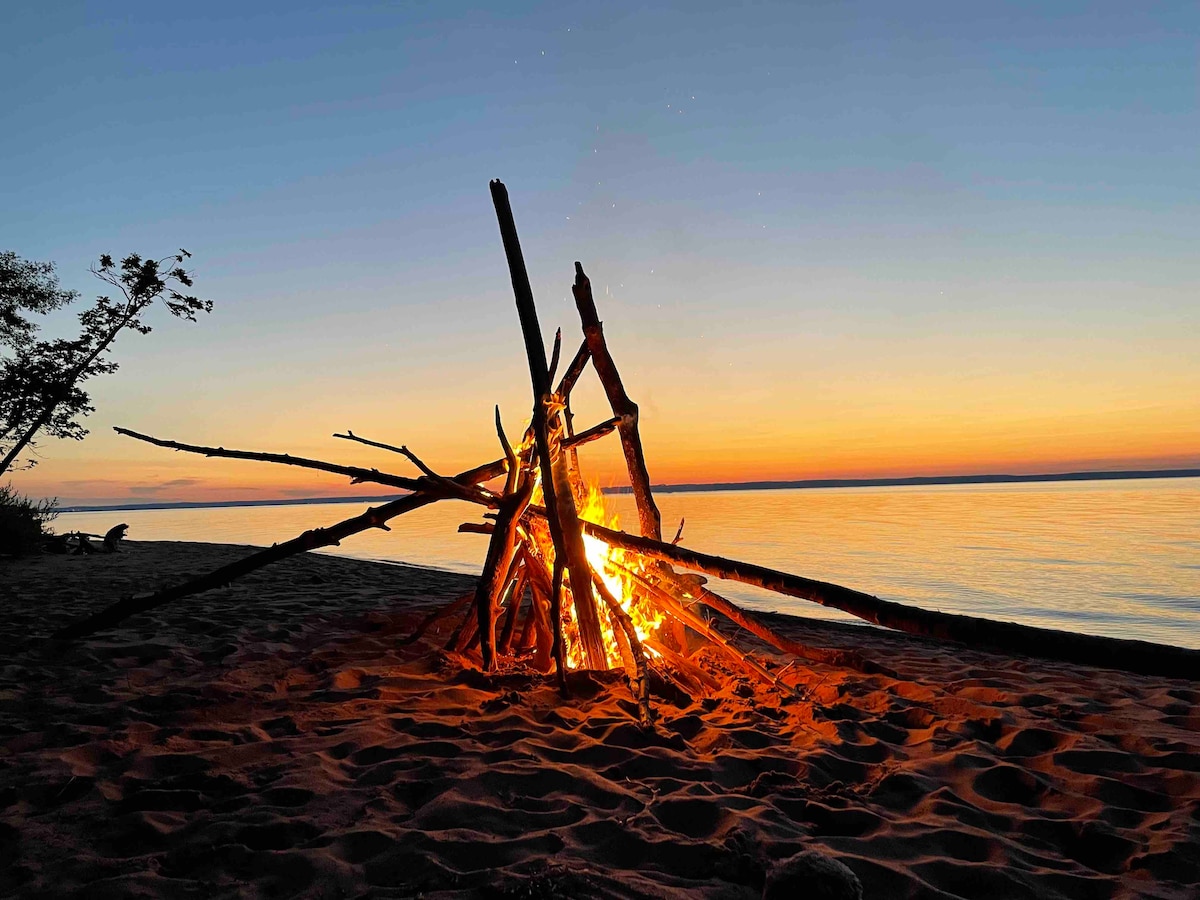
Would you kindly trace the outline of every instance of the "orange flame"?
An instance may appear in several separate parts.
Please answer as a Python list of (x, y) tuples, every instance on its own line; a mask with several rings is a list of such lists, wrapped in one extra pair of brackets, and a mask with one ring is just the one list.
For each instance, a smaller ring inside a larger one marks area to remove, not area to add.
[[(634, 575), (648, 573), (645, 561), (622, 549), (612, 547), (585, 532), (583, 538), (587, 562), (630, 619), (645, 654), (653, 659), (659, 655), (644, 643), (654, 637), (665, 618), (645, 594)], [(633, 664), (624, 630), (614, 620), (606, 603), (597, 595), (596, 600), (599, 614), (606, 664), (609, 668), (631, 668)], [(565, 661), (568, 669), (579, 669), (586, 666), (569, 578), (563, 578), (561, 611)], [(575, 499), (580, 520), (619, 530), (619, 517), (607, 513), (603, 496), (597, 484), (591, 483)], [(548, 576), (553, 574), (554, 548), (548, 532), (543, 529), (538, 534), (531, 530), (525, 536), (533, 546), (534, 554), (545, 566)], [(562, 437), (561, 400), (554, 396), (549, 409), (551, 454), (557, 458)], [(532, 503), (544, 503), (540, 473), (536, 471)], [(532, 441), (532, 435), (527, 435), (526, 443)]]
[[(649, 656), (655, 655), (651, 649), (644, 646), (647, 639), (653, 637), (664, 620), (663, 616), (641, 593), (637, 582), (631, 573), (644, 571), (644, 562), (620, 548), (614, 548), (585, 532), (583, 537), (587, 559), (592, 568), (632, 621), (635, 633)], [(615, 529), (619, 529), (619, 518), (615, 515), (608, 516), (603, 496), (596, 484), (590, 484), (579, 505), (579, 516), (583, 520)], [(601, 604), (601, 620), (607, 661), (610, 668), (622, 667), (627, 663), (621, 649), (625, 634), (609, 615), (605, 615), (607, 608)], [(582, 664), (582, 654), (577, 641), (575, 647), (567, 646), (575, 655), (568, 655), (568, 665), (574, 669)]]

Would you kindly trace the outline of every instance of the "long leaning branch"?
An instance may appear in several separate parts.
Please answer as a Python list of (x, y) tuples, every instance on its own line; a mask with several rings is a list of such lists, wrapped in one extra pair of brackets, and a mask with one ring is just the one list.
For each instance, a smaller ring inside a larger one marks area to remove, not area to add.
[(590, 281), (584, 272), (580, 263), (575, 262), (576, 278), (572, 289), (594, 368), (602, 384), (614, 415), (619, 419), (617, 427), (628, 469), (638, 514), (641, 533), (648, 538), (661, 539), (661, 516), (651, 493), (650, 482), (638, 428), (639, 409), (626, 392), (619, 373), (608, 349), (591, 290)]
[(1142, 641), (1100, 637), (962, 615), (932, 611), (891, 602), (845, 587), (703, 553), (585, 522), (584, 530), (608, 544), (717, 577), (742, 582), (846, 612), (877, 625), (908, 633), (953, 641), (973, 647), (1147, 674), (1200, 680), (1200, 651)]
[(227, 585), (236, 578), (295, 554), (338, 544), (342, 539), (371, 528), (385, 528), (388, 520), (444, 497), (422, 493), (415, 493), (380, 506), (326, 528), (311, 529), (292, 539), (265, 549), (187, 582), (150, 594), (125, 598), (94, 614), (61, 629), (52, 636), (58, 639), (74, 639), (113, 627), (131, 616), (188, 596)]
[[(312, 529), (286, 542), (272, 546), (185, 583), (149, 595), (126, 598), (55, 633), (53, 638), (68, 639), (82, 637), (114, 626), (130, 616), (197, 593), (226, 585), (236, 578), (295, 554), (338, 544), (342, 539), (371, 528), (387, 529), (386, 522), (393, 518), (450, 496), (439, 488), (435, 490), (415, 493), (402, 497), (326, 528)], [(490, 466), (482, 466), (458, 474), (451, 480), (465, 488), (501, 474)]]

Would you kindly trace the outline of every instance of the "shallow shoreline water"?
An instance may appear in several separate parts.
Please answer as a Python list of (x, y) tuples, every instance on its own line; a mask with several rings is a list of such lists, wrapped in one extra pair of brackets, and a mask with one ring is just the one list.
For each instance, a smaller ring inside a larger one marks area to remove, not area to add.
[[(684, 546), (840, 584), (914, 606), (1065, 630), (1200, 648), (1200, 478), (1123, 481), (692, 493), (659, 496), (666, 531), (685, 518)], [(132, 539), (195, 540), (266, 545), (358, 513), (367, 503), (300, 506), (137, 511), (62, 514), (54, 525), (61, 531), (78, 529), (101, 533), (118, 522), (128, 522)], [(478, 507), (447, 500), (392, 521), (392, 533), (372, 532), (349, 539), (332, 554), (409, 563), (468, 574), (477, 574), (486, 550), (486, 537), (456, 532), (459, 522), (480, 520)], [(858, 621), (837, 612), (737, 584), (721, 583), (715, 589), (754, 609), (849, 622)], [(607, 503), (625, 524), (637, 522), (629, 496), (614, 496)]]

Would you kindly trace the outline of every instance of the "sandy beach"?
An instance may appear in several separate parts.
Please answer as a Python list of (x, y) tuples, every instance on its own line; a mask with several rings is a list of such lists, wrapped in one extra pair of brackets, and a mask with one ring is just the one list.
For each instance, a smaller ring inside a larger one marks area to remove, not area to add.
[[(473, 578), (313, 554), (289, 560), (216, 590), (135, 618), (117, 630), (66, 646), (46, 643), (49, 632), (122, 596), (172, 584), (243, 556), (249, 548), (191, 543), (130, 543), (115, 555), (42, 557), (0, 564), (0, 895), (22, 897), (759, 897), (773, 863), (809, 849), (844, 863), (871, 898), (1195, 898), (1200, 891), (1200, 685), (980, 653), (865, 628), (775, 617), (771, 624), (794, 638), (819, 646), (857, 649), (895, 671), (896, 678), (816, 665), (799, 669), (806, 699), (788, 701), (731, 673), (720, 692), (683, 707), (660, 699), (655, 733), (638, 728), (622, 675), (576, 675), (569, 702), (544, 678), (521, 672), (486, 677), (465, 658), (439, 650), (438, 632), (413, 645), (400, 644), (425, 615), (473, 587)], [(747, 639), (743, 645), (783, 664), (780, 656)]]

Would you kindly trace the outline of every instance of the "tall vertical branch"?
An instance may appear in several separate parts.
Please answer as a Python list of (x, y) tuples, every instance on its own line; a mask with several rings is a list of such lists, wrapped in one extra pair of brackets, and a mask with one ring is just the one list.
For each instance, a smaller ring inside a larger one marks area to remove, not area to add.
[(614, 415), (619, 416), (618, 430), (630, 477), (642, 535), (661, 541), (661, 516), (651, 493), (650, 482), (638, 428), (639, 409), (626, 393), (618, 371), (608, 349), (592, 295), (590, 281), (584, 272), (580, 263), (575, 262), (576, 275), (573, 291), (593, 365), (604, 388)]
[(506, 188), (500, 180), (493, 180), (490, 187), (509, 268), (528, 358), (534, 399), (532, 424), (542, 473), (542, 486), (547, 508), (547, 516), (556, 555), (564, 561), (568, 573), (585, 660), (590, 667), (601, 669), (606, 667), (601, 626), (592, 590), (591, 580), (574, 499), (570, 492), (565, 460), (550, 443), (549, 420), (553, 403), (548, 366), (531, 288)]

